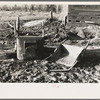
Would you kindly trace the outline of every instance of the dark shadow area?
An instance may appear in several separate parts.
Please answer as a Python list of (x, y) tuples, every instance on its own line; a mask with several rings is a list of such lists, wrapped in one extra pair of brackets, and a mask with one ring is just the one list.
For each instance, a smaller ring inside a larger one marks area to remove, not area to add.
[(93, 57), (79, 57), (78, 63), (75, 65), (76, 67), (79, 66), (81, 68), (90, 68), (88, 67), (94, 68), (94, 66), (99, 65), (100, 61), (99, 57), (91, 58)]
[(17, 57), (16, 52), (11, 52), (13, 53), (6, 53), (6, 58), (9, 59), (13, 59), (11, 58), (16, 59), (17, 59)]
[(50, 60), (54, 62), (54, 61), (58, 61), (57, 60), (67, 56), (69, 55), (69, 52), (66, 50), (67, 49), (62, 46), (64, 45), (60, 45), (54, 53), (50, 59)]
[(23, 59), (27, 60), (31, 60), (32, 58), (32, 60), (36, 58), (36, 45), (37, 47), (36, 43), (25, 43), (25, 58)]
[(78, 36), (78, 35), (71, 32), (68, 33), (68, 38), (72, 40), (84, 40), (84, 39)]
[[(43, 48), (43, 52), (37, 51), (38, 53), (37, 54), (37, 58), (41, 60), (46, 58), (52, 54), (54, 53), (55, 48), (51, 48), (45, 47)], [(40, 52), (40, 53), (39, 54), (39, 52)]]
[(28, 44), (28, 50), (26, 51), (25, 60), (29, 61), (34, 60), (41, 60), (46, 58), (52, 54), (54, 52), (55, 48), (51, 48), (45, 47), (38, 48), (34, 50), (34, 47), (30, 45), (30, 47)]

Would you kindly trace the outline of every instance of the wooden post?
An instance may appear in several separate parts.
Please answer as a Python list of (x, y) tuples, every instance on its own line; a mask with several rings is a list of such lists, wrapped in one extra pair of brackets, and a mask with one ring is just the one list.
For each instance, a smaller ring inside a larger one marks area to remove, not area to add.
[[(16, 39), (18, 36), (16, 30), (16, 22), (14, 22), (14, 35)], [(15, 48), (14, 49), (16, 53), (17, 47), (16, 45), (18, 44), (16, 43), (17, 41), (15, 39)]]
[(23, 40), (21, 40), (18, 36), (17, 41), (17, 57), (19, 60), (23, 60), (24, 59), (25, 49), (25, 44)]
[(53, 20), (53, 12), (51, 10), (51, 23)]
[(18, 37), (19, 36), (20, 28), (20, 21), (19, 17), (17, 17), (16, 24), (16, 29), (18, 33)]
[(42, 27), (42, 37), (44, 37), (44, 33), (45, 35), (44, 30), (44, 22), (41, 23)]
[(14, 22), (14, 33), (15, 37), (18, 37), (18, 34), (16, 30), (16, 22)]
[(67, 20), (67, 16), (65, 16), (65, 25), (66, 27)]

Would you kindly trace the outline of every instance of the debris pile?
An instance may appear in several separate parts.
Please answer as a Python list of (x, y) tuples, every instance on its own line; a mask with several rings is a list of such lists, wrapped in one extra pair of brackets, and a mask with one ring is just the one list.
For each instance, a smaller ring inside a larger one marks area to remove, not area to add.
[[(89, 45), (90, 46), (99, 46), (100, 42), (99, 41), (99, 29), (96, 25), (95, 29), (96, 28), (94, 32), (94, 29), (90, 27), (95, 27), (91, 25), (90, 25), (87, 27), (73, 27), (65, 25), (58, 21), (55, 21), (51, 23), (49, 22), (45, 24), (44, 25), (44, 26), (39, 25), (38, 27), (30, 27), (20, 29), (24, 31), (21, 32), (21, 35), (34, 35), (38, 36), (42, 34), (43, 28), (44, 30), (44, 35), (45, 33), (44, 40), (45, 40), (44, 47), (43, 59), (34, 59), (22, 61), (19, 61), (13, 58), (15, 60), (7, 61), (1, 61), (0, 70), (0, 82), (20, 82), (18, 83), (25, 82), (34, 82), (39, 83), (37, 82), (58, 83), (64, 82), (69, 83), (100, 83), (100, 60), (95, 58), (96, 59), (92, 59), (88, 60), (89, 59), (83, 60), (85, 59), (80, 58), (80, 60), (70, 71), (66, 72), (51, 72), (49, 71), (53, 69), (58, 70), (58, 69), (65, 70), (67, 69), (64, 65), (49, 61), (46, 59), (44, 59), (52, 54), (53, 54), (56, 48), (63, 43), (67, 44), (68, 45), (75, 45), (80, 47), (85, 46), (86, 46), (87, 43), (89, 38), (94, 38)], [(32, 47), (28, 47), (26, 52), (29, 56), (28, 52), (32, 52), (33, 51), (29, 51), (34, 47), (30, 46)], [(10, 36), (8, 41), (11, 39)], [(97, 38), (95, 38), (93, 37), (97, 36)], [(14, 31), (10, 32), (13, 33), (13, 32)], [(16, 41), (12, 40), (13, 41), (15, 42)], [(7, 48), (7, 45), (6, 46)]]

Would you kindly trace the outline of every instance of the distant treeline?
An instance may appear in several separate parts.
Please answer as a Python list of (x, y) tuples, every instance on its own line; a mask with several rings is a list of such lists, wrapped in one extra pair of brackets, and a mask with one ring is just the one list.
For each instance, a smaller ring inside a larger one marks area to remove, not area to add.
[(5, 5), (1, 7), (0, 6), (0, 10), (7, 11), (18, 11), (16, 10), (23, 11), (36, 11), (34, 10), (43, 11), (48, 11), (59, 12), (57, 13), (61, 12), (62, 8), (62, 6), (60, 5), (46, 5), (48, 4), (44, 5), (38, 5), (34, 4), (28, 5), (26, 4), (22, 6), (18, 6), (16, 3), (14, 6), (11, 6)]

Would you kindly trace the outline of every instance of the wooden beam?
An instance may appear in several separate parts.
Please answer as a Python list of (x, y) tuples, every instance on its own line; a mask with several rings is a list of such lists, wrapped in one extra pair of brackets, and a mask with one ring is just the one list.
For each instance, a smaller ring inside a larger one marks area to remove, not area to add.
[(62, 70), (64, 69), (60, 70), (59, 69), (57, 70), (50, 70), (50, 72), (68, 72), (70, 70)]
[(18, 31), (18, 35), (19, 37), (20, 27), (20, 19), (18, 15), (16, 22), (16, 30)]
[(14, 26), (9, 23), (7, 23), (13, 30), (14, 28)]

